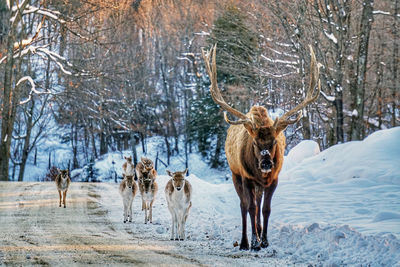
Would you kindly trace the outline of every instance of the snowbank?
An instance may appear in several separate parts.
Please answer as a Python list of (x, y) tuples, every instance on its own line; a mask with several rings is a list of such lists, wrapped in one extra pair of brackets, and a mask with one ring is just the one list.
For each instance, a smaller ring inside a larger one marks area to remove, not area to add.
[[(375, 133), (361, 142), (352, 142), (335, 146), (319, 154), (314, 142), (303, 142), (290, 153), (286, 159), (286, 171), (281, 172), (280, 183), (273, 198), (269, 232), (270, 247), (257, 253), (249, 251), (241, 251), (232, 244), (241, 239), (241, 221), (238, 197), (230, 180), (227, 184), (214, 184), (206, 181), (209, 170), (199, 175), (190, 175), (188, 179), (194, 188), (193, 207), (188, 218), (187, 227), (188, 241), (175, 243), (177, 250), (192, 251), (194, 257), (204, 260), (210, 257), (210, 265), (223, 266), (224, 262), (211, 262), (214, 256), (230, 259), (234, 258), (237, 265), (263, 266), (267, 263), (266, 259), (278, 259), (278, 265), (294, 264), (303, 266), (400, 266), (400, 187), (399, 183), (400, 175), (400, 127)], [(134, 224), (122, 226), (139, 235), (144, 239), (149, 238), (169, 242), (170, 219), (165, 200), (163, 189), (169, 177), (161, 174), (157, 179), (160, 189), (154, 208), (154, 225), (143, 225), (144, 215), (140, 208), (140, 195), (134, 199)], [(122, 207), (116, 184), (104, 184), (105, 189), (101, 193), (104, 204), (110, 211), (109, 218), (122, 225)], [(170, 167), (175, 170), (180, 168)]]

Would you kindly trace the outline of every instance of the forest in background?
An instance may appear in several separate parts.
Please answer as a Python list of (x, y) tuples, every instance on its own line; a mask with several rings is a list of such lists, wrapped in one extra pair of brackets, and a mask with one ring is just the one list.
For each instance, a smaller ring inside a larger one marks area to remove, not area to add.
[(209, 83), (201, 55), (202, 48), (208, 49), (217, 42), (218, 82), (226, 100), (238, 109), (246, 113), (252, 105), (262, 105), (275, 113), (288, 110), (302, 101), (307, 87), (310, 61), (308, 46), (312, 46), (320, 63), (321, 95), (315, 103), (305, 108), (301, 121), (285, 131), (289, 148), (305, 138), (315, 140), (324, 149), (336, 144), (354, 140), (361, 140), (374, 131), (399, 125), (399, 39), (400, 23), (399, 0), (325, 0), (266, 1), (258, 0), (243, 1), (169, 0), (88, 0), (84, 1), (72, 0), (8, 0), (0, 2), (0, 124), (1, 128), (0, 151), (0, 180), (22, 180), (28, 158), (33, 156), (51, 127), (58, 127), (61, 142), (70, 143), (72, 154), (70, 169), (77, 169), (110, 151), (130, 149), (137, 162), (136, 146), (144, 146), (147, 136), (163, 136), (168, 163), (171, 155), (200, 152), (213, 168), (224, 166), (224, 143), (227, 126), (220, 110), (213, 102), (209, 93)]

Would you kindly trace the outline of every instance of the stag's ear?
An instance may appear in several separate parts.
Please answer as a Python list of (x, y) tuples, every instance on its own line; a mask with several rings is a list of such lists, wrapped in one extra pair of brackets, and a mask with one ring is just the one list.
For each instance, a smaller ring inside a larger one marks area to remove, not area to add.
[(142, 162), (144, 162), (146, 158), (142, 156), (141, 159)]
[(188, 168), (186, 168), (183, 173), (183, 176), (187, 176), (186, 175), (188, 171)]
[(166, 169), (166, 173), (170, 176), (173, 177), (173, 173), (171, 171), (167, 170)]

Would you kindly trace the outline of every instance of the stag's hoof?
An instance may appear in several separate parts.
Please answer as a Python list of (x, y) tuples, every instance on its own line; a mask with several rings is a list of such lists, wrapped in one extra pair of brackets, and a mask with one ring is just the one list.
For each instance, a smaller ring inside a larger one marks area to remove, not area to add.
[(258, 237), (254, 236), (252, 237), (251, 246), (251, 250), (258, 251), (261, 249), (261, 243)]
[(263, 239), (261, 243), (261, 247), (263, 248), (267, 248), (269, 245), (269, 243), (267, 239)]
[(249, 250), (249, 246), (248, 242), (241, 242), (240, 246), (240, 250)]
[(66, 208), (66, 206), (63, 207)]

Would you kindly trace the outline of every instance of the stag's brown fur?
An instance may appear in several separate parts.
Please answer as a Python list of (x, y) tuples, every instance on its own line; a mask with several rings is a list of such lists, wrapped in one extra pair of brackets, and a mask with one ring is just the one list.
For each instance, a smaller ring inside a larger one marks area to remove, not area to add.
[[(283, 163), (284, 151), (286, 144), (285, 137), (282, 131), (279, 132), (271, 131), (271, 136), (268, 137), (260, 136), (269, 140), (274, 138), (277, 142), (274, 160), (275, 164), (270, 173), (264, 175), (257, 169), (257, 158), (254, 157), (253, 139), (262, 133), (255, 130), (251, 130), (251, 134), (243, 125), (231, 125), (228, 130), (225, 145), (225, 150), (228, 163), (231, 169), (232, 173), (256, 181), (259, 185), (266, 186), (270, 186), (274, 181), (276, 182)], [(269, 128), (273, 126), (274, 122), (268, 115), (267, 109), (259, 106), (254, 106), (246, 115), (255, 119), (263, 128)]]
[[(228, 131), (225, 146), (226, 155), (232, 174), (233, 183), (240, 199), (240, 203), (242, 219), (242, 240), (239, 249), (249, 249), (247, 234), (247, 215), (250, 214), (252, 233), (251, 248), (255, 250), (268, 246), (267, 234), (268, 222), (271, 210), (271, 202), (272, 196), (278, 183), (278, 176), (282, 167), (286, 142), (283, 132), (288, 125), (296, 123), (300, 120), (303, 108), (317, 99), (320, 93), (319, 68), (315, 58), (315, 54), (310, 46), (311, 61), (310, 66), (310, 84), (305, 97), (303, 101), (274, 121), (269, 117), (267, 109), (263, 107), (253, 106), (248, 113), (244, 114), (230, 106), (224, 99), (218, 87), (216, 64), (216, 44), (207, 54), (203, 52), (206, 69), (211, 80), (210, 92), (213, 99), (220, 107), (239, 119), (235, 121), (230, 120), (225, 112), (225, 120), (231, 125)], [(262, 209), (263, 223), (261, 227), (261, 202), (264, 198)], [(314, 92), (317, 84), (318, 86), (316, 92)], [(296, 119), (290, 119), (295, 115)]]

